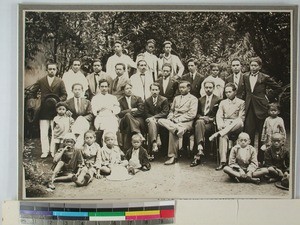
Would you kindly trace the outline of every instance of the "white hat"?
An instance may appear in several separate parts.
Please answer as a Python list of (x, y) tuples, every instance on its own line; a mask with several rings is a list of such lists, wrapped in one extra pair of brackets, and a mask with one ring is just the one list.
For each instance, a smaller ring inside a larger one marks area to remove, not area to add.
[(111, 168), (111, 174), (105, 178), (109, 179), (107, 180), (118, 181), (122, 181), (132, 179), (133, 176), (128, 174), (128, 173), (127, 169), (123, 166), (119, 165), (113, 165)]

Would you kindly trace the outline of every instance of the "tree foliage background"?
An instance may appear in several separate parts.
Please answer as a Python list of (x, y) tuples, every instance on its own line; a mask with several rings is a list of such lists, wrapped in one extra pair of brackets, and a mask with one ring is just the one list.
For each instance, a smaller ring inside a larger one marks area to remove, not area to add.
[[(186, 60), (193, 56), (198, 59), (198, 70), (205, 76), (209, 75), (209, 64), (213, 62), (221, 63), (222, 71), (221, 76), (227, 76), (230, 71), (229, 63), (232, 58), (239, 57), (243, 62), (243, 71), (248, 71), (248, 61), (250, 57), (260, 56), (263, 61), (262, 71), (269, 74), (284, 86), (285, 90), (289, 90), (290, 78), (290, 66), (291, 14), (287, 12), (179, 12), (124, 12), (120, 11), (108, 12), (35, 12), (31, 11), (25, 13), (25, 66), (26, 72), (34, 69), (33, 65), (37, 63), (43, 63), (43, 61), (37, 61), (37, 57), (42, 54), (45, 60), (52, 59), (59, 63), (59, 77), (70, 67), (70, 58), (81, 58), (83, 62), (82, 69), (86, 74), (91, 72), (91, 63), (94, 58), (100, 58), (105, 66), (107, 60), (113, 53), (112, 45), (115, 39), (120, 39), (124, 42), (127, 52), (134, 60), (139, 53), (143, 51), (147, 40), (151, 38), (155, 39), (157, 43), (156, 55), (159, 56), (162, 52), (162, 43), (166, 40), (172, 41), (174, 54), (178, 55), (186, 66)], [(289, 99), (289, 93), (282, 95)]]

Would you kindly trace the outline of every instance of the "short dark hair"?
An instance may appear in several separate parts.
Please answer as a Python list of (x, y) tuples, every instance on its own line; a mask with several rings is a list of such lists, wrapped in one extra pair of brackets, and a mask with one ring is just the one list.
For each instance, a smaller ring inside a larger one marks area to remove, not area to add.
[(189, 62), (193, 62), (196, 66), (197, 63), (197, 60), (194, 58), (189, 58), (187, 61), (187, 65)]
[(257, 62), (259, 66), (262, 66), (262, 59), (261, 58), (257, 56), (258, 57), (253, 57), (249, 59), (249, 64), (251, 64), (253, 62)]
[(166, 40), (163, 44), (164, 47), (166, 44), (170, 44), (172, 47), (172, 42), (167, 40), (167, 42)]
[(147, 66), (148, 64), (145, 59), (139, 59), (137, 63), (137, 66), (139, 66), (140, 62), (143, 61), (146, 63)]
[(71, 61), (73, 65), (74, 61), (79, 61), (81, 65), (81, 60), (78, 58), (73, 58)]
[(123, 63), (118, 63), (115, 65), (115, 69), (118, 65), (121, 65), (125, 71), (126, 68), (126, 65)]
[(280, 110), (280, 104), (277, 102), (272, 102), (274, 103), (269, 103), (268, 106), (268, 110), (272, 109), (270, 108), (276, 108), (279, 112)]
[(66, 108), (67, 109), (68, 109), (68, 105), (64, 102), (58, 102), (55, 107), (57, 110), (57, 108), (62, 106)]
[(191, 83), (189, 81), (185, 80), (181, 80), (179, 83), (179, 85), (185, 83), (187, 84), (187, 87), (191, 88)]
[(72, 89), (70, 90), (73, 90), (75, 86), (80, 85), (82, 90), (83, 90), (83, 85), (80, 83), (75, 83), (72, 85)]
[(234, 83), (230, 82), (226, 84), (224, 88), (224, 91), (227, 87), (231, 87), (233, 91), (236, 91), (237, 89), (236, 85)]
[(51, 65), (55, 65), (58, 70), (58, 63), (54, 61), (48, 61), (46, 65), (46, 69), (48, 69), (48, 66)]
[(123, 44), (121, 40), (115, 40), (114, 45), (116, 44), (120, 44), (123, 48)]
[(212, 69), (213, 67), (217, 67), (220, 71), (220, 65), (216, 63), (211, 63), (210, 65), (210, 69)]
[(203, 87), (205, 87), (206, 83), (210, 83), (214, 86), (212, 87), (215, 87), (215, 82), (211, 79), (205, 79), (205, 81), (203, 83)]
[(121, 86), (120, 90), (123, 91), (124, 91), (126, 86), (128, 85), (132, 87), (132, 84), (130, 82), (126, 82)]
[(152, 87), (153, 86), (157, 86), (160, 90), (160, 84), (156, 82), (153, 82), (150, 86), (150, 91)]
[(108, 85), (109, 88), (110, 84), (107, 79), (102, 79), (100, 80), (99, 81), (99, 87), (101, 84), (106, 82)]
[(161, 68), (168, 67), (171, 69), (172, 72), (172, 65), (169, 63), (165, 63), (161, 66), (163, 67)]
[(88, 133), (92, 134), (94, 138), (96, 138), (96, 134), (95, 131), (91, 130), (89, 130), (85, 132), (84, 135), (84, 139)]
[(99, 62), (102, 67), (102, 63), (100, 59), (94, 59), (93, 62), (93, 66), (94, 64), (94, 63)]
[(230, 66), (231, 65), (233, 61), (239, 61), (240, 63), (241, 64), (242, 64), (241, 59), (237, 57), (233, 58), (230, 62)]

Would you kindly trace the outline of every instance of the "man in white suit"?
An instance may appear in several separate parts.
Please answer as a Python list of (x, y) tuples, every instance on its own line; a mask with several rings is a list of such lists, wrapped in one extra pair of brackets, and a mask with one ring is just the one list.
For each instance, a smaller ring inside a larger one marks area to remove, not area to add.
[(144, 59), (140, 59), (137, 63), (137, 66), (138, 72), (130, 77), (130, 79), (132, 86), (132, 93), (135, 95), (140, 97), (144, 100), (150, 97), (151, 96), (150, 87), (150, 86), (153, 82), (152, 74), (147, 70), (147, 63)]

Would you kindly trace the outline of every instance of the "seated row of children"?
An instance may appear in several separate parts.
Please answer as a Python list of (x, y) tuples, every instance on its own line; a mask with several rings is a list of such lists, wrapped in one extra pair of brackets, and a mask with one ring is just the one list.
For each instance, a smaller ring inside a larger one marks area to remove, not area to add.
[(84, 134), (84, 143), (82, 148), (75, 148), (76, 139), (74, 134), (70, 133), (66, 134), (63, 142), (64, 146), (58, 150), (53, 159), (53, 167), (52, 165), (53, 173), (51, 179), (48, 185), (48, 188), (55, 189), (54, 182), (65, 181), (71, 181), (75, 182), (77, 186), (84, 186), (91, 182), (94, 176), (98, 179), (111, 174), (114, 165), (118, 165), (123, 167), (128, 170), (128, 173), (133, 175), (141, 170), (146, 171), (151, 169), (151, 166), (149, 162), (147, 151), (142, 146), (143, 137), (138, 134), (132, 135), (132, 147), (124, 154), (119, 147), (115, 145), (116, 137), (111, 131), (104, 134), (104, 144), (102, 148), (100, 146), (96, 141), (96, 136), (94, 131), (90, 130)]
[(280, 133), (274, 133), (271, 138), (271, 145), (266, 149), (264, 154), (265, 160), (264, 166), (260, 168), (258, 167), (257, 152), (255, 148), (250, 145), (250, 138), (248, 134), (244, 132), (241, 132), (238, 137), (237, 144), (231, 149), (229, 159), (228, 166), (224, 167), (223, 171), (231, 177), (234, 181), (239, 182), (243, 181), (258, 184), (260, 183), (262, 177), (266, 177), (269, 183), (279, 181), (289, 176), (289, 152), (284, 147), (284, 143), (285, 137)]

